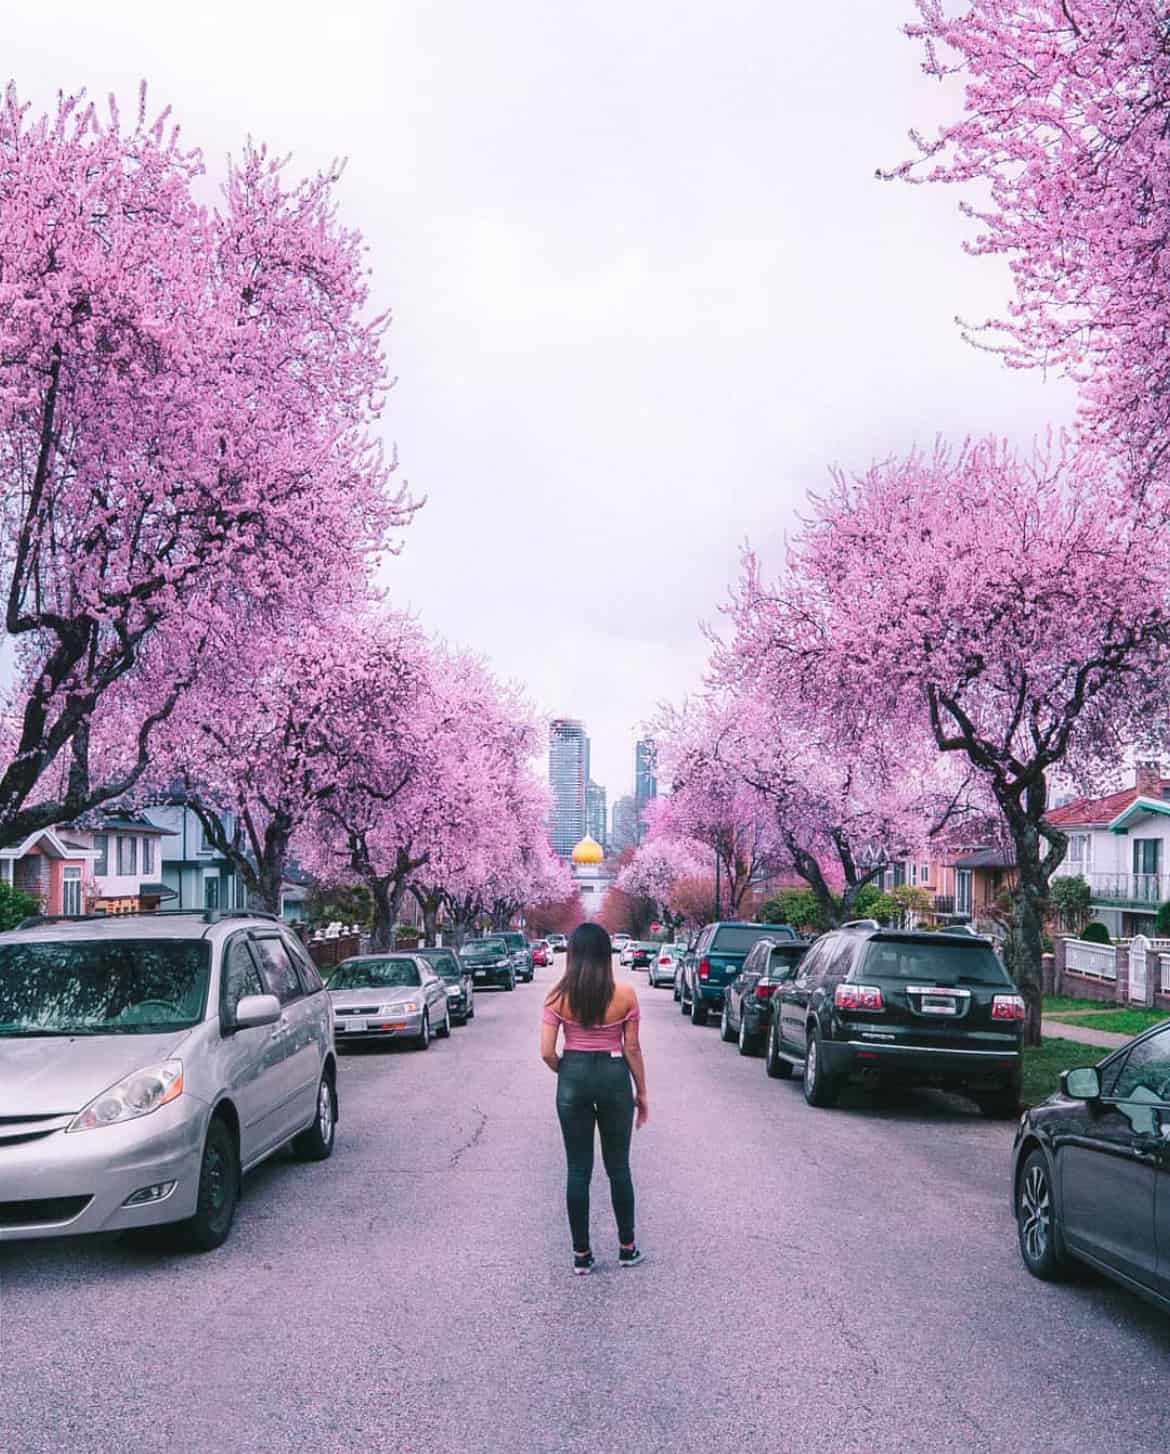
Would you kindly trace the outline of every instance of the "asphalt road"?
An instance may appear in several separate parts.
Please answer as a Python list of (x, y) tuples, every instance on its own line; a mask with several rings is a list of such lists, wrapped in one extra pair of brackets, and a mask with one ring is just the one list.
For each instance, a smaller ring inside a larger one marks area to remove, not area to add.
[(534, 986), (481, 996), (476, 1021), (426, 1052), (355, 1053), (342, 1059), (342, 1114), (335, 1157), (315, 1167), (280, 1158), (250, 1177), (231, 1242), (204, 1258), (150, 1254), (104, 1238), (0, 1246), (0, 1447), (8, 1454), (106, 1454), (137, 1449), (520, 1454), (722, 1451), (984, 1451), (1164, 1454), (1169, 1420), (1165, 1390), (1170, 1321), (1094, 1276), (1060, 1288), (1034, 1283), (1019, 1263), (1004, 1185), (1012, 1127), (986, 1122), (960, 1102), (927, 1092), (877, 1104), (852, 1091), (834, 1111), (808, 1110), (795, 1083), (771, 1083), (761, 1065), (679, 1015), (668, 991), (640, 986), (652, 1121), (634, 1140), (642, 1267), (620, 1272), (600, 1162), (594, 1185), (594, 1244), (601, 1266), (588, 1279), (570, 1275), (553, 1078), (535, 1056), (543, 970)]

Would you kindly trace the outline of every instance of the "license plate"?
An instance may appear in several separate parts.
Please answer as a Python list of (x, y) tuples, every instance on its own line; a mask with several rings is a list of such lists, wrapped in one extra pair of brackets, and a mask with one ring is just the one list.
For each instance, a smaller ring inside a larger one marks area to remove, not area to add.
[(343, 1022), (345, 1030), (349, 1032), (365, 1032), (368, 1027), (368, 1020), (364, 1018), (349, 1018)]
[(923, 1013), (946, 1015), (954, 1015), (957, 1011), (957, 1002), (954, 997), (944, 996), (924, 996), (921, 1002), (921, 1009)]
[(474, 973), (476, 979), (482, 979), (486, 978), (487, 972), (486, 970), (476, 970)]

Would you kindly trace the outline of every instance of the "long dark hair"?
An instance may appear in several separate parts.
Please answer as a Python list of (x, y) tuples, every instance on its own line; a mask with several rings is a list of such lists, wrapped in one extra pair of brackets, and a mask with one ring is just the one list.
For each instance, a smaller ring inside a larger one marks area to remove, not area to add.
[(612, 945), (608, 932), (599, 924), (587, 922), (578, 926), (569, 939), (565, 974), (548, 995), (548, 1004), (561, 997), (567, 1002), (570, 1017), (585, 1027), (593, 1027), (602, 1022), (614, 994), (615, 986), (612, 964)]

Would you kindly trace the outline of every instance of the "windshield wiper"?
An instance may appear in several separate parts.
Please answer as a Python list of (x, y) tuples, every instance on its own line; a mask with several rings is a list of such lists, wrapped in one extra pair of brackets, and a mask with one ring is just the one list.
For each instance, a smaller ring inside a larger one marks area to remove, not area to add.
[(52, 1029), (37, 1027), (18, 1027), (12, 1028), (0, 1027), (0, 1037), (43, 1038), (62, 1038), (109, 1033), (105, 1028), (88, 1027), (56, 1028)]

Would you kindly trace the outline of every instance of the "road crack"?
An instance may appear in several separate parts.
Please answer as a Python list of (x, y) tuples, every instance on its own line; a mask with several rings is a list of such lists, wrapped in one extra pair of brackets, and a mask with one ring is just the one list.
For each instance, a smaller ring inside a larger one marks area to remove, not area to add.
[(474, 1148), (479, 1142), (485, 1130), (488, 1120), (488, 1114), (477, 1107), (472, 1107), (473, 1112), (479, 1117), (479, 1122), (469, 1138), (454, 1151), (448, 1160), (448, 1169), (453, 1168), (457, 1165), (464, 1154)]

